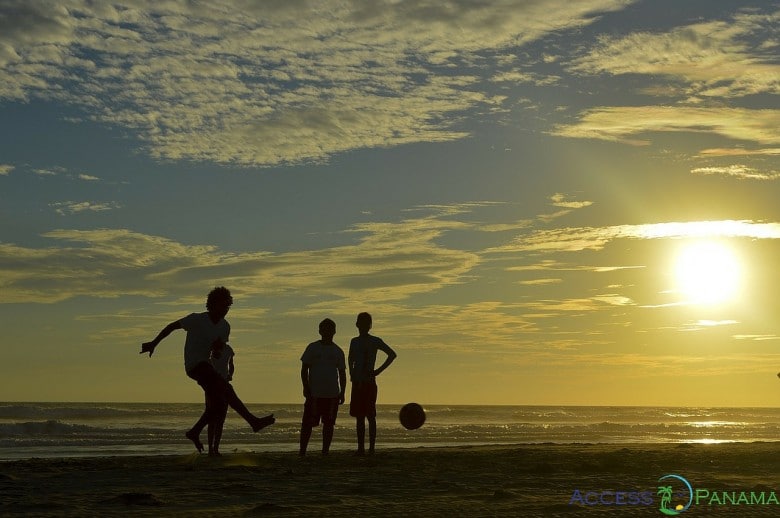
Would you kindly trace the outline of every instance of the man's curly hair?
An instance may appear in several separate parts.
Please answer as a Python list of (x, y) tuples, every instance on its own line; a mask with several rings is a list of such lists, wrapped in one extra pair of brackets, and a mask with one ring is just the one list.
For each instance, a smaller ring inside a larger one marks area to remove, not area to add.
[(228, 306), (231, 306), (233, 302), (232, 296), (229, 290), (223, 286), (219, 287), (215, 287), (208, 295), (206, 304), (206, 308), (210, 309), (214, 303), (217, 303), (223, 301), (227, 302)]

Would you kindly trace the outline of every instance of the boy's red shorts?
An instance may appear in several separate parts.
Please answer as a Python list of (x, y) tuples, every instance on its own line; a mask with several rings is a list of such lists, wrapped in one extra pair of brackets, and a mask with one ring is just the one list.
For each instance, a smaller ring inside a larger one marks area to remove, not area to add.
[(377, 386), (374, 381), (368, 381), (364, 382), (352, 382), (350, 406), (350, 415), (353, 417), (376, 417)]
[(302, 423), (304, 426), (317, 427), (322, 420), (323, 425), (335, 425), (338, 412), (339, 402), (339, 398), (324, 398), (308, 397), (305, 402)]

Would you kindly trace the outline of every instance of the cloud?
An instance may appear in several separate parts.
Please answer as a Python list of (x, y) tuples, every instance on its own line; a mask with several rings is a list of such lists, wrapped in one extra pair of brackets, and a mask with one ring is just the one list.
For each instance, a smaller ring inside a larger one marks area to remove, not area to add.
[(15, 168), (14, 166), (5, 164), (0, 164), (0, 176), (6, 176), (10, 174), (10, 172), (14, 170)]
[(56, 169), (35, 169), (33, 170), (34, 174), (41, 176), (56, 176), (63, 173), (64, 171), (65, 170), (54, 168)]
[(712, 327), (739, 324), (739, 321), (733, 320), (698, 320), (693, 326), (708, 327)]
[(738, 340), (755, 341), (769, 341), (780, 340), (780, 336), (775, 335), (771, 334), (761, 335), (746, 335), (740, 334), (742, 335), (735, 335), (734, 339)]
[(564, 281), (560, 279), (556, 278), (544, 278), (542, 279), (536, 279), (521, 281), (517, 284), (531, 286), (539, 285), (543, 285), (558, 284)]
[(101, 178), (84, 173), (76, 173), (70, 172), (67, 168), (60, 166), (55, 166), (53, 167), (32, 169), (32, 172), (37, 175), (43, 177), (51, 177), (55, 176), (68, 178), (68, 179), (92, 182), (99, 181)]
[[(192, 246), (161, 237), (120, 229), (84, 230), (60, 229), (44, 234), (51, 246), (38, 249), (0, 242), (0, 303), (52, 303), (78, 297), (112, 298), (131, 295), (155, 301), (165, 309), (164, 316), (174, 318), (184, 302), (200, 307), (204, 290), (213, 285), (226, 285), (250, 308), (273, 313), (271, 327), (331, 315), (341, 322), (369, 304), (396, 336), (413, 338), (403, 345), (417, 349), (442, 349), (493, 355), (527, 353), (537, 359), (551, 351), (555, 354), (585, 347), (606, 347), (622, 341), (624, 334), (648, 307), (634, 301), (642, 296), (633, 289), (623, 293), (627, 280), (612, 278), (609, 273), (637, 266), (568, 264), (536, 252), (599, 250), (616, 239), (657, 239), (682, 237), (737, 236), (772, 239), (780, 238), (780, 225), (745, 221), (715, 221), (534, 230), (494, 248), (467, 250), (441, 243), (458, 243), (455, 237), (465, 232), (481, 232), (484, 238), (501, 239), (471, 217), (453, 218), (473, 211), (502, 209), (504, 204), (475, 202), (416, 207), (414, 216), (395, 222), (360, 222), (343, 230), (352, 239), (348, 244), (314, 250), (229, 252), (210, 245)], [(538, 279), (517, 279), (516, 272), (541, 272)], [(493, 262), (510, 258), (511, 267), (498, 269)], [(122, 331), (135, 337), (141, 331), (127, 324)], [(668, 332), (677, 332), (682, 326), (671, 325)], [(590, 275), (591, 282), (584, 281), (580, 272)], [(569, 204), (565, 196), (553, 199)], [(523, 266), (521, 255), (532, 262)]]
[(570, 201), (566, 200), (566, 195), (559, 193), (555, 193), (551, 198), (552, 204), (557, 207), (572, 209), (584, 208), (590, 206), (594, 202), (586, 201)]
[(579, 201), (567, 200), (565, 194), (557, 193), (550, 197), (551, 205), (561, 209), (551, 213), (537, 215), (536, 220), (548, 223), (565, 216), (571, 213), (572, 211), (590, 206), (594, 202), (586, 201)]
[(501, 254), (521, 252), (572, 252), (586, 250), (600, 250), (613, 240), (622, 239), (658, 239), (691, 238), (741, 237), (757, 239), (780, 239), (780, 223), (763, 223), (747, 221), (723, 220), (719, 221), (676, 222), (634, 225), (623, 225), (600, 227), (563, 228), (534, 231), (527, 235), (519, 236), (509, 243), (486, 250), (486, 254)]
[(607, 294), (603, 295), (598, 295), (593, 298), (595, 300), (607, 304), (617, 306), (621, 306), (634, 305), (634, 301), (627, 297), (622, 295), (616, 294)]
[[(705, 21), (671, 29), (664, 32), (638, 32), (620, 36), (601, 36), (596, 44), (583, 55), (567, 63), (568, 70), (578, 76), (596, 76), (606, 74), (621, 76), (640, 74), (647, 77), (635, 93), (667, 98), (666, 106), (641, 106), (599, 107), (583, 111), (576, 122), (556, 126), (552, 134), (566, 137), (603, 139), (634, 145), (648, 145), (651, 132), (684, 132), (709, 133), (740, 141), (745, 141), (760, 145), (776, 145), (780, 140), (777, 128), (780, 123), (780, 113), (771, 101), (761, 110), (760, 95), (769, 99), (780, 92), (780, 66), (776, 60), (777, 46), (774, 28), (780, 20), (780, 11), (763, 13), (753, 12), (736, 13), (730, 20)], [(727, 106), (749, 95), (759, 100), (750, 104), (756, 108)]]
[(494, 82), (499, 83), (521, 84), (526, 83), (541, 87), (546, 87), (555, 85), (561, 83), (561, 78), (557, 76), (545, 75), (533, 72), (515, 70), (513, 71), (500, 72), (490, 79)]
[(602, 305), (600, 302), (592, 298), (569, 298), (571, 299), (551, 300), (538, 300), (524, 304), (524, 307), (528, 310), (540, 313), (545, 313), (551, 316), (557, 316), (561, 313), (574, 313), (589, 312), (601, 309)]
[(780, 83), (777, 79), (780, 69), (776, 61), (777, 47), (773, 40), (774, 28), (780, 21), (780, 11), (766, 14), (737, 14), (729, 21), (708, 21), (675, 28), (666, 32), (639, 32), (620, 37), (605, 36), (584, 56), (573, 61), (570, 67), (572, 71), (592, 75), (607, 73), (614, 75), (629, 74), (642, 74), (652, 77), (665, 76), (685, 81), (685, 95), (709, 98), (732, 98), (758, 94), (776, 94), (780, 92)]
[(54, 208), (57, 213), (61, 215), (74, 214), (82, 212), (101, 212), (121, 208), (121, 205), (117, 202), (81, 202), (68, 201), (64, 202), (56, 202), (49, 205)]
[(467, 202), (451, 204), (429, 204), (421, 205), (405, 211), (410, 212), (415, 212), (424, 211), (433, 212), (436, 217), (447, 216), (452, 216), (471, 212), (478, 208), (501, 206), (506, 204), (504, 202), (486, 201), (477, 201), (475, 202)]
[[(0, 243), (0, 283), (10, 298), (0, 298), (0, 302), (56, 302), (77, 296), (114, 297), (129, 295), (160, 297), (188, 291), (199, 293), (204, 286), (225, 283), (246, 296), (328, 297), (344, 300), (402, 300), (413, 294), (431, 292), (456, 283), (479, 263), (479, 257), (473, 253), (442, 247), (435, 242), (445, 232), (463, 227), (462, 223), (423, 218), (393, 223), (368, 223), (356, 225), (348, 230), (361, 236), (356, 244), (319, 250), (276, 253), (262, 251), (238, 254), (227, 253), (212, 246), (185, 245), (162, 237), (145, 235), (127, 230), (57, 230), (46, 233), (44, 237), (55, 241), (56, 246), (38, 249)], [(76, 205), (67, 210), (96, 210), (98, 205)]]
[(780, 125), (780, 110), (765, 109), (757, 110), (719, 107), (711, 108), (664, 106), (643, 106), (639, 107), (604, 107), (587, 110), (580, 115), (577, 123), (558, 125), (551, 133), (559, 136), (575, 138), (587, 138), (621, 142), (633, 145), (648, 145), (650, 141), (646, 134), (653, 132), (681, 132), (710, 133), (737, 140), (747, 141), (765, 145), (772, 145), (780, 143), (780, 134), (777, 130)]
[[(713, 355), (677, 354), (644, 354), (628, 352), (616, 353), (592, 353), (581, 351), (571, 353), (550, 355), (544, 359), (544, 364), (562, 369), (568, 369), (575, 365), (577, 369), (609, 367), (611, 372), (616, 372), (614, 368), (620, 368), (621, 372), (629, 371), (632, 378), (656, 376), (660, 374), (689, 377), (695, 372), (695, 376), (720, 377), (725, 375), (752, 374), (763, 371), (767, 365), (777, 361), (776, 355), (770, 354)], [(534, 362), (539, 362), (540, 358), (534, 358)]]
[(259, 4), (238, 0), (209, 4), (186, 2), (117, 2), (110, 4), (68, 0), (53, 5), (42, 0), (3, 1), (0, 14), (0, 99), (13, 101), (48, 100), (71, 104), (97, 121), (131, 130), (141, 139), (150, 155), (163, 159), (188, 159), (247, 165), (265, 165), (324, 161), (336, 153), (362, 148), (459, 139), (470, 133), (458, 126), (459, 114), (473, 110), (495, 110), (505, 99), (482, 90), (478, 83), (494, 74), (469, 65), (469, 73), (457, 73), (459, 66), (472, 63), (475, 57), (532, 42), (556, 31), (579, 28), (594, 22), (600, 13), (619, 10), (630, 2), (623, 0), (517, 2), (504, 0), (475, 4), (466, 0), (445, 2), (388, 1), (266, 2)]
[(713, 148), (701, 150), (698, 155), (701, 157), (723, 157), (746, 156), (773, 156), (780, 155), (780, 148), (755, 149), (733, 148)]
[[(460, 304), (433, 304), (409, 307), (399, 306), (386, 306), (377, 308), (374, 313), (381, 315), (387, 329), (392, 328), (394, 336), (413, 337), (413, 342), (407, 345), (416, 349), (441, 349), (450, 353), (459, 352), (476, 352), (483, 355), (490, 353), (499, 354), (508, 351), (516, 352), (524, 349), (527, 344), (525, 340), (518, 337), (524, 334), (537, 332), (538, 328), (532, 320), (522, 315), (523, 305), (497, 301), (473, 301)], [(533, 339), (528, 337), (528, 343), (533, 343)]]
[(718, 175), (732, 177), (744, 180), (776, 180), (780, 179), (780, 173), (774, 171), (770, 172), (762, 172), (748, 166), (747, 165), (736, 165), (718, 167), (714, 166), (708, 167), (702, 167), (691, 170), (691, 173), (697, 175)]

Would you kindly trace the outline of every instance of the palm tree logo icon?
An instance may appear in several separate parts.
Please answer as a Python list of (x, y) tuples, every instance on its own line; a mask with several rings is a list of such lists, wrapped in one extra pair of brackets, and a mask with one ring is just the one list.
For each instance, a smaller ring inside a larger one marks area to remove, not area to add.
[(674, 494), (672, 486), (668, 485), (658, 486), (657, 495), (661, 496), (660, 505), (660, 511), (664, 514), (670, 516), (675, 516), (687, 510), (691, 505), (693, 498), (693, 489), (689, 482), (684, 477), (677, 475), (671, 474), (660, 477), (659, 482), (669, 479), (675, 479), (683, 483), (687, 492), (688, 500), (687, 504), (678, 504), (672, 509), (672, 502)]

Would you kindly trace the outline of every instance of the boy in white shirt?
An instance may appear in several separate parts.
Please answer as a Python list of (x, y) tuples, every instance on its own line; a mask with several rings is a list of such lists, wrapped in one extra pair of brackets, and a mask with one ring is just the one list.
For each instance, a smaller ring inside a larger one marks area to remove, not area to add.
[(345, 357), (341, 348), (332, 341), (336, 331), (336, 325), (332, 320), (326, 318), (319, 325), (319, 332), (321, 339), (308, 345), (301, 358), (301, 377), (305, 401), (300, 440), (300, 455), (304, 457), (314, 427), (322, 421), (323, 425), (322, 454), (327, 455), (331, 444), (339, 405), (344, 403), (345, 397), (346, 373)]

